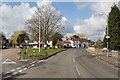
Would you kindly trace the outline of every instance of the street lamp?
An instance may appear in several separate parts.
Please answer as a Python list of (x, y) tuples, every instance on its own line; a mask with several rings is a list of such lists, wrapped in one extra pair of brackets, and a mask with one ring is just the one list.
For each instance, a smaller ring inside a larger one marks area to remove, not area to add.
[(39, 54), (40, 52), (40, 17), (39, 19)]
[[(109, 34), (108, 31), (108, 23), (106, 26), (107, 30), (107, 37), (106, 35), (107, 43), (107, 56), (109, 56), (109, 48), (108, 50), (109, 47), (108, 40), (110, 37), (108, 34)], [(109, 16), (107, 14), (102, 14), (104, 13), (100, 14), (100, 16), (104, 16), (105, 15), (107, 17)], [(108, 18), (107, 21), (105, 22), (108, 22)]]

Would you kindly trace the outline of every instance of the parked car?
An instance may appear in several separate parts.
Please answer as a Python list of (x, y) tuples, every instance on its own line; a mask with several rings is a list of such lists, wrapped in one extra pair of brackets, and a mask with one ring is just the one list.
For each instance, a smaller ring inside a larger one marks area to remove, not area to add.
[(102, 50), (103, 52), (107, 52), (108, 49), (104, 47)]
[(28, 47), (26, 46), (20, 46), (21, 49), (26, 49)]

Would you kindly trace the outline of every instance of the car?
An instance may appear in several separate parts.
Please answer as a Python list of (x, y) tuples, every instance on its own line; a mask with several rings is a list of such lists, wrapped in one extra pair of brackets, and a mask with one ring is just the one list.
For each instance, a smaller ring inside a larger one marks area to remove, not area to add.
[(26, 46), (20, 46), (21, 49), (26, 49), (28, 47)]
[(104, 47), (102, 50), (103, 52), (107, 52), (108, 49)]

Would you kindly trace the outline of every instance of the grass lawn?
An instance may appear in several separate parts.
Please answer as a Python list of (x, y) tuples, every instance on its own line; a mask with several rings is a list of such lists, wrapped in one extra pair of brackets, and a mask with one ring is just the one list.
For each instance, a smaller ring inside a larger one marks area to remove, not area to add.
[(52, 49), (48, 49), (44, 50), (46, 49), (41, 49), (39, 53), (39, 49), (35, 49), (35, 51), (32, 50), (34, 49), (29, 48), (28, 50), (27, 48), (27, 53), (25, 55), (26, 49), (22, 49), (22, 58), (25, 59), (41, 59), (49, 56), (56, 53), (57, 52), (64, 50), (66, 50), (64, 48)]

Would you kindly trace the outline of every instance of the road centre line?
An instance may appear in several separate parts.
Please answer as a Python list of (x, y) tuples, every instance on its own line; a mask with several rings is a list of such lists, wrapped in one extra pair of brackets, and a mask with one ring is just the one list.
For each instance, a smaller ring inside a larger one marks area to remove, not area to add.
[(77, 66), (75, 65), (74, 65), (77, 72), (80, 78), (80, 73)]
[(74, 65), (75, 69), (77, 73), (79, 76), (80, 78), (80, 73), (77, 66), (74, 58), (75, 58), (73, 53), (73, 60), (72, 58)]
[(75, 64), (75, 59), (73, 57), (73, 61)]

